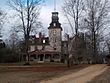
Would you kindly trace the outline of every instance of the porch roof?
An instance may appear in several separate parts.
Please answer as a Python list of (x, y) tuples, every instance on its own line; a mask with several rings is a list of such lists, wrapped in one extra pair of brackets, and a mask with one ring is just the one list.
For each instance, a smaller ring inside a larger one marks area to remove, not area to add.
[(33, 54), (61, 54), (61, 52), (49, 51), (34, 51), (29, 53), (32, 55)]

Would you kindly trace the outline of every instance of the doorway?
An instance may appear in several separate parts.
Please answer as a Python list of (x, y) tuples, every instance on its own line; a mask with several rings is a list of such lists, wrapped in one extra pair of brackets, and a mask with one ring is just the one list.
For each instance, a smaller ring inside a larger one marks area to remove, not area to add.
[(39, 60), (42, 61), (43, 61), (44, 57), (44, 55), (42, 54), (39, 55)]

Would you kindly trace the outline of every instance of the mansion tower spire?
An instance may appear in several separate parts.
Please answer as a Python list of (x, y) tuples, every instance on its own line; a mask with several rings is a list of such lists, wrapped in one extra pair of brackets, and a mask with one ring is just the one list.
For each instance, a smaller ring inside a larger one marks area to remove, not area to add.
[[(49, 34), (49, 39), (50, 45), (55, 49), (53, 50), (60, 51), (61, 53), (61, 48), (62, 34), (62, 28), (60, 23), (59, 22), (58, 12), (56, 12), (56, 6), (55, 4), (54, 12), (52, 12), (52, 15), (51, 20), (52, 18), (49, 28), (48, 26)], [(53, 2), (56, 4), (56, 1)]]

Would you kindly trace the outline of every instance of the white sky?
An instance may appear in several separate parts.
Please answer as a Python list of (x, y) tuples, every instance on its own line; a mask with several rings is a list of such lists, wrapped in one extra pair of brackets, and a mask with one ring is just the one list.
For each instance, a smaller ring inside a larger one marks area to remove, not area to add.
[[(54, 10), (54, 0), (45, 0), (45, 2), (42, 7), (40, 13), (40, 19), (43, 24), (44, 30), (44, 31), (48, 32), (48, 27), (51, 21), (51, 18), (52, 14), (51, 14)], [(65, 0), (56, 0), (56, 11), (59, 12), (59, 21), (62, 25), (63, 30), (63, 34), (64, 32), (67, 33), (69, 29), (68, 28), (66, 20), (67, 19), (63, 16), (62, 9), (63, 1)], [(7, 12), (8, 12), (9, 16), (9, 17), (7, 17), (7, 19), (11, 17), (10, 16), (14, 16), (13, 15), (14, 12), (10, 10), (10, 9), (7, 5), (7, 0), (0, 0), (0, 5), (1, 9), (2, 9)], [(4, 30), (5, 33), (8, 33), (9, 30), (7, 29), (13, 24), (9, 24), (12, 22), (13, 23), (12, 21), (14, 20), (11, 18), (9, 21), (9, 23), (6, 23), (6, 26)], [(7, 36), (5, 35), (5, 37), (9, 37)]]
[[(49, 25), (51, 21), (52, 12), (54, 11), (54, 0), (44, 0), (46, 1), (44, 5), (41, 10), (41, 15), (40, 16), (41, 20), (43, 23), (45, 30), (47, 30), (47, 28)], [(63, 29), (63, 33), (66, 32), (64, 33), (68, 32), (68, 29), (66, 19), (63, 14), (62, 9), (63, 4), (64, 0), (56, 0), (56, 11), (59, 12), (59, 21), (61, 24)]]

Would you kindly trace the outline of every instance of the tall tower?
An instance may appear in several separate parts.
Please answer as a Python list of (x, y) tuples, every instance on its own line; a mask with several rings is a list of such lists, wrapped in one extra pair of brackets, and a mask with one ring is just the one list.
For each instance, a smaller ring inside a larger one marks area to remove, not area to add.
[(61, 52), (61, 48), (62, 34), (62, 28), (60, 23), (59, 22), (58, 12), (52, 12), (52, 23), (51, 21), (49, 28), (48, 26), (49, 34), (49, 40), (50, 44), (54, 49), (55, 50), (59, 52)]

